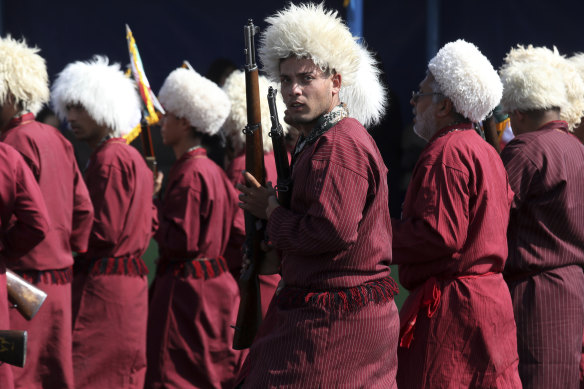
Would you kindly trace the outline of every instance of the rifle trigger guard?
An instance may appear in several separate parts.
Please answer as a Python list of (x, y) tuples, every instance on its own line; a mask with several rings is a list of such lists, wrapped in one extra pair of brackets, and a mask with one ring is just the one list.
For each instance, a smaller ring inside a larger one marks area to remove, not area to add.
[(247, 125), (242, 131), (243, 134), (246, 135), (253, 135), (254, 132), (260, 128), (261, 124), (259, 123), (257, 124)]
[(288, 192), (289, 190), (289, 186), (287, 185), (277, 185), (273, 188), (278, 192)]

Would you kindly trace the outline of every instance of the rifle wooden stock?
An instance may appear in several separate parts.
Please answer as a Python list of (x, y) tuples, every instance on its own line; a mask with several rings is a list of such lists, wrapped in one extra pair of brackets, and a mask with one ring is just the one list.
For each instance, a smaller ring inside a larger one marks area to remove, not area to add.
[[(262, 320), (261, 302), (258, 275), (265, 254), (261, 248), (261, 243), (264, 238), (265, 223), (255, 217), (251, 213), (245, 212), (245, 219), (246, 237), (245, 250), (247, 258), (252, 262), (242, 275), (239, 282), (241, 298), (235, 329), (233, 344), (233, 349), (244, 349), (251, 346)], [(246, 169), (263, 187), (265, 184), (265, 174), (261, 120), (261, 113), (258, 78), (258, 69), (255, 58), (254, 36), (258, 29), (250, 18), (244, 29), (246, 62), (245, 69), (247, 114), (248, 126), (243, 130), (246, 138)]]
[(27, 333), (26, 331), (14, 330), (0, 330), (0, 362), (8, 363), (8, 364), (20, 367), (24, 367), (26, 359)]
[(42, 305), (48, 294), (29, 283), (13, 272), (7, 269), (6, 274), (8, 296), (10, 301), (15, 304), (16, 308), (27, 320), (31, 320), (36, 314)]
[(290, 208), (292, 188), (292, 184), (290, 166), (286, 149), (283, 129), (279, 121), (276, 103), (276, 98), (277, 90), (270, 86), (268, 92), (268, 103), (270, 111), (270, 117), (272, 125), (269, 135), (272, 140), (273, 149), (277, 173), (277, 183), (276, 187), (279, 203), (286, 208)]

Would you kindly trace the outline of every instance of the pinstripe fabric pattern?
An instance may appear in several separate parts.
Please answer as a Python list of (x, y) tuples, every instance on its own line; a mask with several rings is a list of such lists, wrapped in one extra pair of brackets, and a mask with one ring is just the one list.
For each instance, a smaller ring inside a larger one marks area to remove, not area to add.
[[(423, 151), (415, 167), (403, 207), (402, 220), (393, 220), (393, 248), (394, 262), (398, 263), (401, 284), (412, 291), (401, 310), (418, 312), (411, 344), (398, 350), (399, 368), (396, 381), (401, 388), (521, 388), (517, 368), (518, 362), (515, 324), (509, 292), (501, 274), (507, 254), (506, 231), (512, 195), (503, 165), (495, 150), (477, 135), (469, 123), (446, 128), (437, 133)], [(432, 310), (411, 307), (430, 282), (436, 287)]]
[(507, 145), (501, 155), (508, 172), (511, 186), (516, 193), (512, 207), (508, 233), (509, 245), (509, 258), (505, 268), (505, 273), (512, 295), (517, 325), (521, 380), (526, 388), (578, 388), (584, 324), (584, 275), (582, 271), (584, 258), (584, 146), (574, 137), (567, 132), (567, 124), (562, 121), (552, 121), (536, 131), (519, 135)]
[[(391, 260), (391, 228), (387, 203), (387, 170), (372, 139), (357, 121), (348, 118), (341, 121), (297, 155), (293, 163), (293, 188), (291, 209), (277, 208), (270, 217), (267, 230), (271, 240), (282, 253), (282, 276), (287, 286), (312, 291), (352, 287), (387, 277)], [(353, 312), (332, 310), (317, 304), (291, 305), (280, 304), (274, 298), (259, 334), (250, 351), (244, 370), (248, 372), (244, 388), (357, 388), (366, 387), (395, 388), (396, 355), (399, 321), (394, 302), (370, 303)]]

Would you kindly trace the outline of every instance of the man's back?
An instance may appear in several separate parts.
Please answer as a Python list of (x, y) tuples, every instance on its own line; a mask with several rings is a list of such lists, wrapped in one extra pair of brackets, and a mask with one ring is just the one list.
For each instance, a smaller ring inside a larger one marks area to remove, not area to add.
[(512, 209), (508, 231), (509, 245), (509, 257), (504, 272), (509, 275), (575, 264), (584, 265), (584, 167), (584, 146), (572, 135), (562, 128), (561, 122), (551, 122), (540, 130), (519, 135), (505, 147), (501, 155), (509, 174), (510, 182), (516, 194)]
[(37, 179), (47, 207), (50, 219), (50, 232), (42, 242), (11, 267), (18, 270), (40, 270), (63, 269), (73, 264), (72, 251), (84, 251), (87, 247), (87, 241), (92, 219), (92, 208), (88, 193), (77, 166), (72, 146), (55, 128), (35, 121), (31, 113), (22, 117), (20, 122), (2, 134), (2, 141), (12, 146), (21, 153)]

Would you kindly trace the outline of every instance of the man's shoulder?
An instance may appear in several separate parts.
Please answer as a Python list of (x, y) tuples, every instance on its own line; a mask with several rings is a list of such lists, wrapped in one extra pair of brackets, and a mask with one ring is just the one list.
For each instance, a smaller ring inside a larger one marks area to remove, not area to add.
[(110, 166), (123, 170), (134, 169), (135, 166), (145, 164), (145, 162), (140, 154), (133, 146), (129, 145), (122, 139), (112, 139), (105, 145), (95, 152), (95, 160), (97, 165)]

